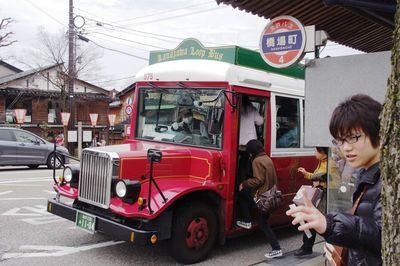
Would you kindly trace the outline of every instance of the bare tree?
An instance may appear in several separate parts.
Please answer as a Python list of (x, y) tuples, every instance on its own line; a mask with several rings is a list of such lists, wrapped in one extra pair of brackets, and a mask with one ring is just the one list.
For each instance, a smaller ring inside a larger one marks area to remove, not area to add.
[[(68, 35), (61, 31), (51, 34), (41, 27), (38, 31), (38, 43), (28, 52), (29, 56), (24, 56), (24, 61), (18, 60), (22, 63), (31, 68), (39, 68), (50, 65), (58, 65), (58, 70), (59, 74), (55, 77), (48, 77), (44, 73), (41, 75), (57, 88), (60, 88), (61, 96), (60, 102), (62, 111), (66, 109), (68, 70), (68, 66), (67, 62), (68, 58)], [(76, 61), (75, 75), (73, 76), (76, 78), (84, 79), (96, 77), (99, 69), (98, 59), (102, 56), (93, 45), (87, 44), (77, 44), (74, 52)]]
[(7, 27), (14, 21), (10, 18), (2, 18), (0, 22), (0, 47), (10, 46), (12, 44), (18, 41), (14, 40), (10, 40), (11, 36), (15, 33), (11, 31), (7, 31)]
[[(68, 37), (64, 32), (60, 31), (52, 35), (43, 28), (39, 28), (38, 37), (39, 42), (37, 48), (34, 52), (41, 63), (52, 64), (56, 64), (65, 63), (63, 73), (68, 73), (67, 65), (68, 55)], [(76, 69), (75, 70), (75, 77), (83, 79), (94, 76), (98, 73), (100, 68), (97, 60), (103, 56), (94, 45), (85, 43), (77, 42), (76, 47), (74, 52), (75, 56)]]

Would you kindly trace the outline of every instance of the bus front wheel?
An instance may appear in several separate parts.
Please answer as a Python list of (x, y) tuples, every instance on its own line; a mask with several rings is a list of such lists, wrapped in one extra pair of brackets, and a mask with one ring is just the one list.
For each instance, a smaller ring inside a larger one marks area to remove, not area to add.
[(205, 259), (212, 249), (216, 241), (218, 228), (216, 215), (212, 208), (202, 203), (193, 204), (184, 206), (177, 209), (174, 217), (170, 249), (171, 255), (179, 262), (187, 264), (198, 262)]

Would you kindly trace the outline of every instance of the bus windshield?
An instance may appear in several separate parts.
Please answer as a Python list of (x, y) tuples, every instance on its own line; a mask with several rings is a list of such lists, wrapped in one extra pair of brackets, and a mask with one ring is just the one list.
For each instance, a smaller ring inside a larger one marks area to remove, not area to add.
[(215, 128), (212, 122), (217, 120), (221, 123), (220, 129), (223, 127), (224, 97), (221, 97), (221, 89), (177, 88), (161, 88), (155, 86), (151, 88), (140, 88), (139, 94), (137, 122), (136, 138), (171, 143), (176, 143), (193, 146), (206, 147), (221, 148), (223, 135), (222, 130), (216, 131), (211, 128)]

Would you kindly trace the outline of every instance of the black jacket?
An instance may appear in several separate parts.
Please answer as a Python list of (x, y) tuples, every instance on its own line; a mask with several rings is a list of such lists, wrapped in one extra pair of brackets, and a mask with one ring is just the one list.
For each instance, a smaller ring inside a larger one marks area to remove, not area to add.
[(367, 190), (363, 196), (354, 216), (349, 213), (338, 212), (330, 213), (326, 214), (327, 224), (327, 229), (323, 236), (328, 243), (334, 244), (348, 248), (348, 261), (347, 265), (351, 266), (368, 265), (382, 265), (381, 248), (381, 186), (379, 162), (366, 170), (360, 172), (357, 181), (357, 188), (353, 195), (353, 204), (365, 187), (363, 186), (368, 186)]

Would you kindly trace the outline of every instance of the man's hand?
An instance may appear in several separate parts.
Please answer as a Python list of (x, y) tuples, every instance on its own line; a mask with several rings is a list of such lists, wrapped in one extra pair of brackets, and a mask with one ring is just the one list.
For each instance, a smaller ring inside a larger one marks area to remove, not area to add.
[(239, 191), (243, 190), (243, 184), (240, 184), (239, 187)]
[(317, 233), (322, 234), (327, 230), (327, 224), (325, 216), (315, 207), (313, 205), (311, 201), (308, 197), (306, 192), (303, 190), (303, 195), (305, 206), (298, 206), (294, 208), (287, 211), (286, 215), (294, 217), (292, 224), (295, 225), (300, 223), (301, 221), (305, 221), (306, 223), (298, 227), (298, 231), (303, 231), (307, 229), (314, 229)]

